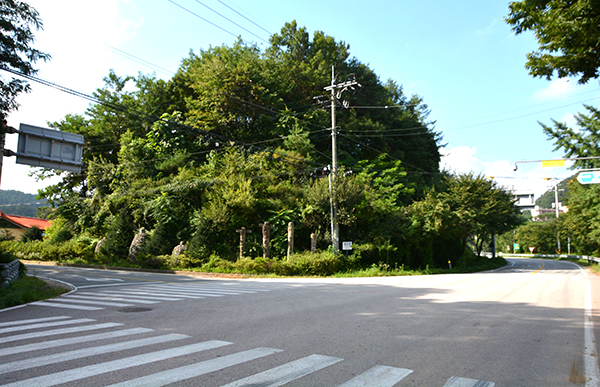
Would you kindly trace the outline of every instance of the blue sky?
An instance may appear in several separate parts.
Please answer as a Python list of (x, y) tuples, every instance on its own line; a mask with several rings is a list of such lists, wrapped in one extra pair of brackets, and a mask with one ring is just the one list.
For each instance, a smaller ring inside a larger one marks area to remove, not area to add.
[[(553, 145), (545, 137), (537, 121), (550, 124), (552, 118), (574, 125), (573, 114), (584, 111), (583, 103), (597, 106), (600, 93), (596, 80), (579, 86), (576, 80), (556, 79), (550, 81), (531, 77), (525, 68), (526, 54), (538, 46), (531, 33), (515, 36), (503, 19), (508, 13), (508, 1), (454, 0), (395, 1), (239, 0), (105, 0), (98, 2), (75, 0), (30, 0), (26, 1), (38, 10), (44, 23), (44, 31), (37, 31), (35, 47), (52, 55), (52, 61), (37, 64), (40, 78), (87, 94), (104, 85), (102, 79), (113, 68), (118, 75), (134, 75), (155, 72), (158, 77), (169, 78), (189, 52), (224, 44), (231, 45), (238, 37), (266, 48), (270, 33), (277, 33), (285, 22), (295, 20), (311, 33), (318, 30), (350, 45), (351, 55), (370, 66), (384, 81), (390, 78), (403, 85), (406, 95), (419, 94), (431, 109), (430, 120), (436, 121), (435, 128), (443, 137), (444, 167), (451, 171), (481, 173), (495, 178), (499, 184), (540, 195), (553, 183), (543, 178), (562, 178), (574, 173), (566, 168), (542, 168), (540, 163), (520, 164), (518, 172), (512, 170), (514, 161), (561, 158), (564, 154), (553, 151)], [(69, 113), (83, 113), (88, 105), (87, 101), (42, 85), (32, 84), (33, 92), (18, 98), (22, 108), (9, 116), (9, 124), (17, 128), (20, 122), (44, 127), (47, 122), (57, 121)], [(53, 181), (36, 182), (27, 176), (30, 167), (16, 165), (13, 158), (4, 158), (1, 189), (15, 189), (32, 193)], [(7, 148), (16, 150), (16, 135), (8, 135)]]

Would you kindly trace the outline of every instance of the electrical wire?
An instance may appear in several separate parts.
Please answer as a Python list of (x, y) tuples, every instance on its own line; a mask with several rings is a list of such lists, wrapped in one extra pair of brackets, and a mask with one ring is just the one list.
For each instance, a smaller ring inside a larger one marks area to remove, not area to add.
[[(200, 19), (213, 26), (235, 37), (235, 38), (239, 38), (239, 35), (237, 35), (226, 29), (206, 19), (192, 11), (171, 0), (166, 0), (184, 10)], [(247, 43), (249, 44), (251, 43), (243, 39), (242, 40)]]
[(269, 36), (270, 36), (274, 35), (272, 33), (253, 21), (236, 10), (223, 2), (224, 1), (218, 0), (221, 4), (225, 6), (245, 19), (256, 26), (269, 34)]
[(242, 26), (230, 19), (218, 12), (198, 0), (194, 0), (198, 3), (202, 5), (210, 10), (228, 21), (247, 32), (258, 38), (266, 43), (270, 43), (268, 41), (259, 36)]
[(175, 75), (175, 72), (169, 70), (154, 64), (124, 51), (109, 45), (105, 44), (106, 48), (107, 47), (115, 53), (121, 56), (147, 66), (156, 70), (163, 73), (163, 74), (172, 76)]

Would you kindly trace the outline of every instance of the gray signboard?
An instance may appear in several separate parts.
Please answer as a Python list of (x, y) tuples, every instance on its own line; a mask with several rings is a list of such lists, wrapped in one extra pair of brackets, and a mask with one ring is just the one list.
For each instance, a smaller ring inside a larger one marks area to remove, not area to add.
[(16, 163), (41, 167), (45, 168), (62, 170), (80, 173), (82, 164), (82, 153), (84, 142), (84, 136), (77, 134), (69, 133), (51, 129), (33, 126), (25, 124), (21, 124), (19, 130), (19, 136), (16, 157)]

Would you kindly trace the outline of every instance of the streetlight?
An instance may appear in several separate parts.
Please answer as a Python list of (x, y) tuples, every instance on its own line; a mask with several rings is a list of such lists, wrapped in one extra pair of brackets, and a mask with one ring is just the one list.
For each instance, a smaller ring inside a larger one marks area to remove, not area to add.
[(564, 166), (565, 161), (581, 160), (600, 159), (600, 155), (599, 157), (588, 157), (566, 158), (559, 159), (543, 160), (523, 160), (514, 162), (513, 171), (517, 171), (518, 168), (517, 163), (534, 163), (541, 162), (543, 167), (553, 167)]

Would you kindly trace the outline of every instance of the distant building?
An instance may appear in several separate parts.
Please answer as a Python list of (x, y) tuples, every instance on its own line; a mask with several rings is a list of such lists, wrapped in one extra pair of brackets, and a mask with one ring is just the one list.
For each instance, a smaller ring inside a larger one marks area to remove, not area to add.
[(51, 221), (37, 218), (14, 215), (8, 215), (1, 211), (0, 212), (0, 234), (6, 233), (7, 231), (17, 239), (19, 239), (26, 230), (34, 226), (35, 226), (44, 231), (51, 225)]
[(535, 207), (534, 193), (523, 193), (513, 192), (514, 195), (516, 200), (515, 204), (521, 211), (525, 211), (528, 210), (533, 211)]
[[(552, 209), (544, 209), (537, 205), (534, 208), (531, 212), (532, 217), (535, 218), (537, 217), (540, 218), (548, 214), (556, 214), (555, 203), (552, 203)], [(559, 213), (567, 213), (568, 211), (568, 207), (564, 206), (560, 201), (558, 204), (558, 209)]]

